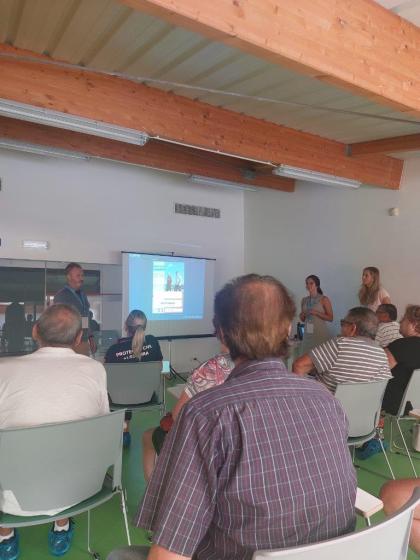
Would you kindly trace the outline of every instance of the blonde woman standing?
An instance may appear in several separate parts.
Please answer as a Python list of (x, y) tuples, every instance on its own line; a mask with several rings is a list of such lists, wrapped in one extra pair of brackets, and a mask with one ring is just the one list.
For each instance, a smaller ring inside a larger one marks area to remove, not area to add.
[(363, 269), (362, 278), (362, 283), (359, 292), (359, 300), (361, 305), (369, 308), (375, 313), (380, 304), (387, 304), (391, 303), (391, 299), (389, 293), (384, 289), (380, 283), (380, 273), (378, 268), (370, 266)]

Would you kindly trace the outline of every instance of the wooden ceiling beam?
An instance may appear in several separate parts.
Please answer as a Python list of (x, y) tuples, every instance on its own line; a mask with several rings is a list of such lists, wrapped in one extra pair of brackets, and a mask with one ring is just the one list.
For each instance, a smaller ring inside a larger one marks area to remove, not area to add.
[(353, 156), (373, 154), (386, 154), (402, 152), (416, 151), (420, 150), (420, 134), (409, 135), (389, 138), (387, 138), (371, 141), (355, 143), (349, 145), (350, 153)]
[(371, 0), (302, 0), (296, 1), (274, 0), (213, 0), (209, 2), (198, 2), (194, 0), (118, 0), (132, 8), (152, 15), (242, 50), (265, 60), (299, 72), (321, 81), (340, 87), (401, 111), (420, 115), (420, 28), (393, 13)]
[(363, 183), (391, 189), (399, 189), (403, 163), (397, 159), (381, 155), (362, 156), (356, 159), (345, 156), (345, 144), (209, 105), (125, 79), (96, 72), (64, 67), (45, 57), (29, 60), (30, 53), (0, 44), (0, 98), (58, 111), (145, 132), (153, 137), (235, 157), (277, 164), (285, 164), (357, 180)]
[(8, 118), (0, 117), (0, 139), (4, 139), (85, 154), (89, 156), (108, 159), (118, 162), (140, 165), (162, 170), (190, 175), (199, 175), (242, 184), (252, 187), (259, 187), (288, 192), (294, 192), (294, 180), (273, 176), (270, 168), (258, 166), (255, 172), (255, 178), (249, 179), (244, 178), (244, 169), (253, 169), (253, 163), (235, 158), (214, 154), (177, 145), (153, 140), (142, 147), (102, 138)]

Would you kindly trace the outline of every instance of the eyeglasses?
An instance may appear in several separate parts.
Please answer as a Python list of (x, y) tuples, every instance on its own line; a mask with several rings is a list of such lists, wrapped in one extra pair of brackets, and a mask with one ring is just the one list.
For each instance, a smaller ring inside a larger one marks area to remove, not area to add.
[(342, 327), (346, 325), (354, 325), (354, 323), (350, 321), (343, 319), (341, 320), (340, 321), (340, 326)]

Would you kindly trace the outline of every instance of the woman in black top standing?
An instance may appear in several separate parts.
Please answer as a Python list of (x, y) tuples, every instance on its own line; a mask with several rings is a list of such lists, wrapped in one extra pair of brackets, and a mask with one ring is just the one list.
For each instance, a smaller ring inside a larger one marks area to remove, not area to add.
[[(125, 321), (125, 329), (127, 337), (122, 338), (108, 349), (105, 356), (105, 363), (130, 363), (135, 362), (162, 361), (163, 357), (158, 340), (154, 336), (145, 334), (147, 323), (147, 318), (143, 311), (139, 310), (132, 310)], [(132, 411), (127, 411), (125, 417), (123, 440), (124, 447), (129, 447), (131, 441), (131, 437), (129, 431), (129, 423), (132, 417)]]

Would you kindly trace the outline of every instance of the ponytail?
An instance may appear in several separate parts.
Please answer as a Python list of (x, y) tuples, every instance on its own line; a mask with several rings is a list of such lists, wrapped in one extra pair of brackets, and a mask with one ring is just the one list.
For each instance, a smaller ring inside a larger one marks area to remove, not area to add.
[(145, 330), (143, 326), (139, 325), (136, 329), (136, 330), (133, 336), (132, 343), (132, 349), (133, 355), (139, 359), (141, 362), (141, 356), (143, 348), (145, 335)]

